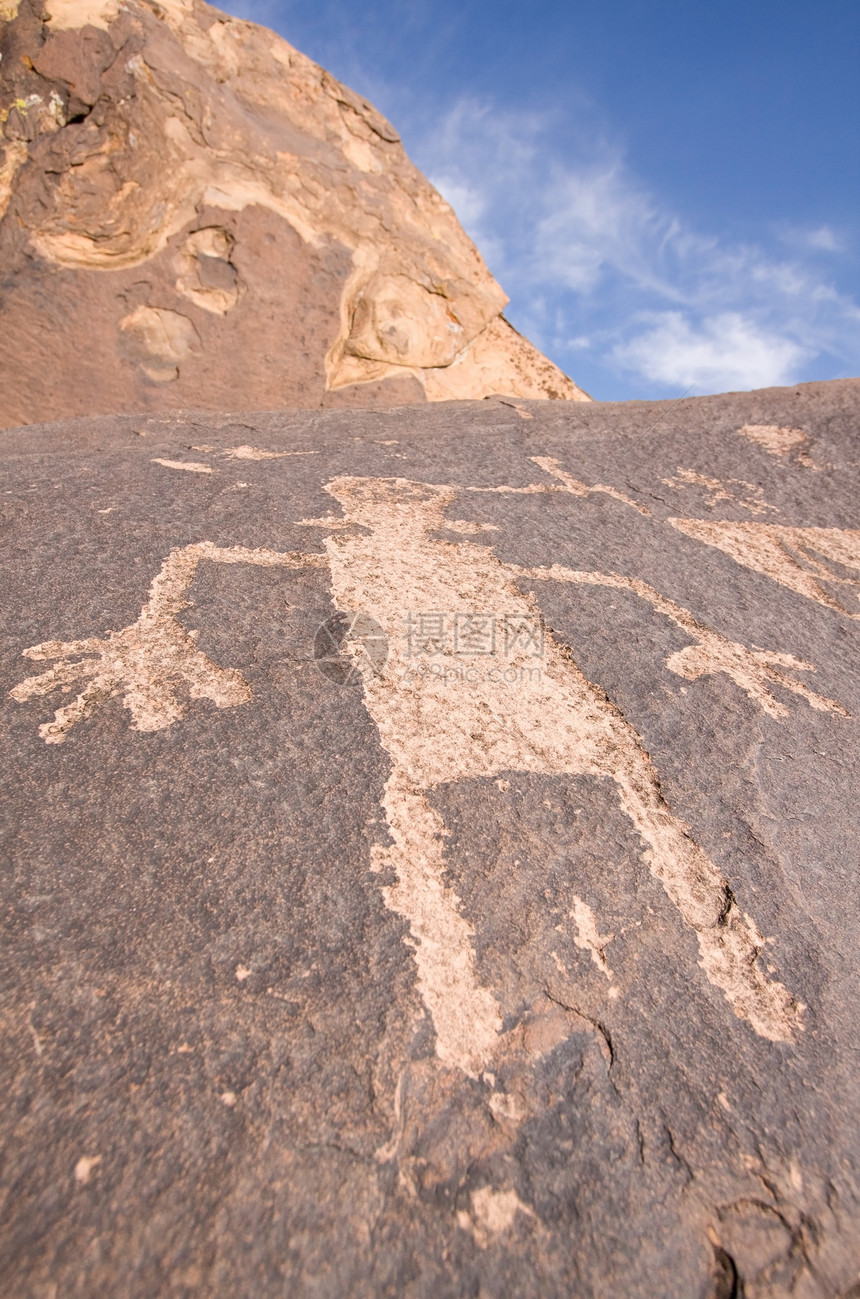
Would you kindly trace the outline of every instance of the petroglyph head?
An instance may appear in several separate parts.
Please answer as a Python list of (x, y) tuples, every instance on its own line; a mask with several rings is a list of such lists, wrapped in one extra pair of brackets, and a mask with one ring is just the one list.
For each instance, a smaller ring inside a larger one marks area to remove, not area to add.
[(450, 486), (421, 483), (401, 478), (380, 478), (340, 476), (327, 483), (324, 489), (341, 504), (349, 521), (376, 528), (383, 524), (417, 527), (421, 530), (446, 526), (443, 510), (456, 498), (456, 489)]

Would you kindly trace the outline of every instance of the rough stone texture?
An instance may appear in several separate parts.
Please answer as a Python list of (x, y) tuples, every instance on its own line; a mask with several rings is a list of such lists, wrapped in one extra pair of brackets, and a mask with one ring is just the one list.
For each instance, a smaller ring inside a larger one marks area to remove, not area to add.
[(469, 403), (320, 413), (87, 419), (3, 434), (3, 859), (3, 1292), (20, 1296), (623, 1296), (627, 1299), (829, 1299), (860, 1294), (857, 808), (860, 381), (656, 404)]
[(584, 393), (500, 316), (507, 300), (449, 206), (407, 159), (395, 129), (369, 104), (274, 34), (193, 0), (20, 0), (2, 0), (0, 24), (0, 427), (77, 415), (142, 410), (309, 407), (480, 398), (490, 393), (588, 400)]

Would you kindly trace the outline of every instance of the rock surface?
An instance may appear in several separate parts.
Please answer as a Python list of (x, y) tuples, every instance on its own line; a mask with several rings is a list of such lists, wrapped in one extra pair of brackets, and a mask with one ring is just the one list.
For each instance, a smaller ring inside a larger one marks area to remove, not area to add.
[(270, 31), (229, 17), (197, 0), (0, 0), (0, 321), (0, 426), (76, 415), (149, 410), (311, 407), (478, 398), (494, 392), (524, 397), (587, 400), (587, 396), (502, 318), (505, 297), (449, 206), (409, 161), (394, 129), (376, 109)]
[(857, 464), (860, 381), (663, 404), (479, 403), (317, 413), (93, 419), (9, 432), (2, 439), (5, 598), (2, 635), (4, 1199), (0, 1267), (8, 1295), (571, 1296), (831, 1299), (860, 1293), (857, 832), (860, 585)]

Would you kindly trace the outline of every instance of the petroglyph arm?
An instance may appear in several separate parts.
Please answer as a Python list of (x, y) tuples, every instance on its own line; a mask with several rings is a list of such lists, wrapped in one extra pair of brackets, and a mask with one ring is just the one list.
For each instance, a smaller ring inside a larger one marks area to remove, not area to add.
[(193, 699), (209, 699), (219, 708), (233, 707), (251, 700), (251, 690), (240, 671), (217, 666), (195, 644), (196, 632), (186, 630), (177, 617), (190, 603), (185, 596), (201, 559), (217, 563), (299, 568), (326, 565), (325, 555), (237, 547), (220, 548), (207, 541), (172, 550), (150, 586), (149, 597), (135, 623), (118, 632), (109, 631), (105, 637), (66, 642), (50, 641), (23, 650), (24, 657), (55, 664), (39, 675), (24, 680), (9, 693), (18, 702), (82, 686), (75, 700), (56, 709), (53, 720), (40, 726), (39, 732), (46, 743), (63, 744), (71, 727), (91, 714), (98, 703), (119, 695), (132, 716), (132, 729), (147, 733), (163, 729), (184, 716), (185, 706), (178, 694), (181, 688)]
[(769, 524), (670, 518), (668, 524), (689, 537), (721, 551), (743, 567), (761, 574), (799, 594), (855, 620), (860, 620), (855, 603), (860, 597), (860, 530), (825, 528), (798, 528)]
[(848, 717), (848, 713), (838, 702), (815, 693), (804, 683), (795, 679), (788, 671), (815, 672), (815, 666), (790, 654), (748, 647), (731, 641), (700, 623), (689, 611), (663, 596), (644, 581), (617, 574), (572, 570), (559, 565), (542, 568), (514, 568), (517, 575), (524, 577), (630, 590), (690, 635), (694, 643), (670, 655), (666, 662), (671, 671), (689, 680), (720, 672), (727, 674), (765, 713), (775, 717), (787, 716), (789, 710), (773, 693), (771, 686), (780, 686), (802, 697), (814, 709)]
[(561, 467), (557, 459), (551, 457), (533, 456), (530, 460), (556, 481), (551, 484), (541, 483), (518, 487), (503, 485), (492, 487), (468, 487), (469, 491), (479, 493), (514, 494), (545, 494), (558, 493), (584, 497), (594, 494), (605, 494), (633, 508), (643, 515), (651, 515), (650, 509), (610, 486), (599, 484), (590, 486), (574, 478)]

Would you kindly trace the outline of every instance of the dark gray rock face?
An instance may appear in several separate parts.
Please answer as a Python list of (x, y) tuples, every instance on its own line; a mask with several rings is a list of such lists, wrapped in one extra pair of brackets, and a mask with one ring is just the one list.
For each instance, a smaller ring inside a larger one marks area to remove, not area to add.
[(857, 810), (860, 381), (846, 381), (665, 404), (467, 403), (311, 414), (106, 417), (3, 434), (3, 860), (4, 1292), (17, 1295), (432, 1296), (816, 1297), (857, 1295), (860, 1282)]

